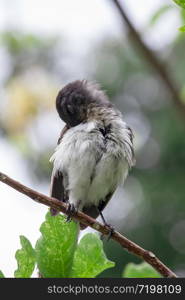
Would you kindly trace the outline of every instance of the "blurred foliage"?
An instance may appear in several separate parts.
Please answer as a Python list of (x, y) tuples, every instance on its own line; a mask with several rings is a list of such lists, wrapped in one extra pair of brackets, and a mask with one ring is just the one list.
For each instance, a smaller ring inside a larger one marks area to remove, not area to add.
[(0, 273), (0, 278), (4, 278), (5, 277), (3, 273), (2, 272), (1, 270)]
[(161, 277), (159, 273), (148, 264), (145, 262), (143, 262), (139, 264), (129, 263), (129, 265), (128, 263), (123, 272), (123, 277), (130, 278), (159, 278)]
[(180, 11), (180, 15), (183, 22), (185, 21), (185, 9), (181, 9)]
[(178, 29), (182, 32), (185, 32), (185, 25), (181, 27)]
[[(149, 21), (149, 26), (154, 26), (164, 15), (165, 14), (172, 10), (175, 10), (175, 6), (171, 5), (163, 5), (157, 9), (152, 16)], [(183, 0), (172, 0), (181, 7), (180, 14), (180, 16), (183, 22), (185, 21), (185, 1)], [(180, 32), (185, 32), (185, 24), (183, 27), (182, 25), (179, 29)]]
[[(153, 252), (166, 264), (180, 275), (185, 275), (185, 244), (184, 240), (185, 230), (185, 187), (184, 183), (185, 169), (185, 141), (184, 137), (185, 127), (185, 121), (180, 116), (172, 102), (168, 93), (158, 77), (153, 71), (140, 51), (129, 42), (129, 36), (125, 35), (123, 39), (107, 37), (95, 45), (84, 59), (84, 65), (88, 62), (87, 73), (83, 76), (98, 81), (110, 96), (110, 100), (122, 111), (125, 119), (134, 131), (137, 164), (130, 174), (136, 184), (129, 191), (129, 197), (132, 207), (124, 219), (114, 217), (112, 225), (137, 243)], [(57, 127), (52, 128), (57, 121), (54, 101), (59, 88), (67, 78), (67, 72), (62, 62), (66, 59), (66, 54), (63, 50), (63, 39), (58, 37), (40, 36), (14, 31), (6, 31), (1, 34), (1, 47), (5, 53), (6, 68), (4, 68), (5, 76), (3, 84), (3, 99), (0, 103), (0, 116), (1, 134), (15, 147), (19, 150), (28, 166), (31, 178), (35, 178), (39, 183), (43, 181), (49, 185), (51, 169), (49, 162), (49, 157), (52, 153), (56, 142), (52, 133), (58, 131)], [(185, 45), (184, 34), (178, 31), (173, 41), (159, 50), (155, 50), (155, 54), (161, 58), (172, 71), (172, 76), (180, 87), (179, 93), (185, 95)], [(110, 259), (116, 263), (115, 268), (111, 268), (102, 273), (101, 276), (120, 277), (128, 262), (139, 263), (139, 259), (126, 252), (118, 245), (112, 241), (104, 243), (105, 252)], [(155, 30), (155, 25), (169, 9), (162, 6), (158, 11), (154, 13), (149, 23), (153, 23), (152, 30)], [(178, 15), (185, 22), (185, 9), (180, 9)], [(126, 207), (126, 199), (123, 200), (120, 212)], [(129, 178), (124, 186), (128, 190)], [(75, 58), (71, 57), (71, 61)]]
[(32, 127), (33, 135), (33, 139), (39, 139), (38, 134), (33, 127), (39, 117), (45, 113), (49, 114), (54, 106), (54, 102), (57, 92), (58, 83), (56, 79), (58, 65), (56, 55), (57, 50), (62, 53), (61, 47), (58, 45), (59, 41), (59, 37), (50, 37), (38, 36), (31, 34), (26, 34), (19, 31), (6, 31), (1, 33), (0, 38), (0, 45), (6, 52), (7, 66), (9, 71), (6, 75), (4, 84), (6, 97), (3, 100), (3, 109), (0, 113), (1, 125), (3, 129), (2, 133), (6, 135), (9, 139), (22, 153), (25, 157), (32, 173), (32, 177), (36, 177), (44, 180), (49, 174), (49, 156), (51, 152), (50, 146), (46, 144), (46, 148), (35, 149), (32, 140), (28, 136), (28, 132)]
[(54, 60), (56, 48), (57, 48), (58, 37), (45, 37), (33, 35), (28, 33), (26, 34), (19, 31), (5, 31), (0, 34), (0, 44), (6, 51), (8, 55), (9, 59), (11, 63), (11, 68), (9, 78), (11, 78), (16, 75), (26, 71), (30, 67), (34, 65), (38, 65), (42, 67), (50, 72), (53, 70), (56, 65), (56, 60)]
[(160, 7), (158, 7), (160, 8), (156, 10), (150, 19), (150, 23), (148, 24), (152, 25), (152, 26), (156, 24), (161, 17), (170, 10), (174, 8), (172, 5), (164, 5)]
[(181, 7), (185, 9), (185, 0), (172, 0)]
[[(184, 21), (185, 9), (185, 0), (173, 0), (176, 4), (180, 6), (182, 8), (181, 12), (182, 11), (181, 13), (183, 21)], [(182, 32), (185, 32), (185, 25), (181, 27), (178, 29)]]
[[(127, 233), (128, 237), (147, 249), (151, 249), (169, 266), (173, 269), (177, 269), (180, 274), (184, 274), (185, 262), (185, 256), (184, 229), (181, 222), (185, 219), (185, 204), (184, 200), (185, 194), (184, 177), (185, 171), (185, 141), (183, 137), (185, 129), (185, 121), (181, 117), (172, 103), (169, 95), (157, 76), (146, 63), (145, 58), (141, 56), (135, 48), (129, 49), (128, 40), (122, 42), (114, 40), (103, 43), (96, 52), (94, 75), (108, 92), (111, 99), (123, 112), (125, 117), (129, 124), (134, 130), (135, 136), (136, 159), (137, 163), (131, 174), (137, 179), (142, 188), (143, 198), (139, 206), (135, 206), (123, 222), (122, 224), (114, 222), (120, 228), (122, 233)], [(177, 36), (172, 44), (168, 46), (155, 54), (159, 56), (163, 55), (163, 60), (173, 72), (173, 76), (181, 88), (179, 92), (183, 93), (184, 87), (185, 65), (185, 54), (184, 50), (185, 44), (184, 36), (179, 35), (177, 31)], [(105, 244), (106, 252), (111, 259), (116, 262), (117, 271), (107, 270), (103, 276), (120, 276), (121, 270), (120, 262), (123, 256), (125, 262), (132, 261), (138, 263), (138, 259), (127, 253), (123, 254), (119, 246), (112, 242)], [(143, 137), (146, 133), (147, 130), (148, 137), (143, 142)]]
[[(26, 81), (25, 78), (17, 76), (15, 79), (11, 80), (7, 86), (7, 93), (9, 105), (7, 110), (5, 110), (4, 118), (7, 120), (5, 124), (6, 128), (9, 133), (14, 135), (18, 133), (23, 131), (27, 125), (32, 120), (38, 115), (39, 111), (50, 110), (54, 104), (51, 102), (51, 98), (55, 97), (56, 92), (56, 88), (47, 80), (44, 82), (46, 86), (43, 91), (41, 86), (38, 88), (34, 88), (34, 84), (31, 80), (31, 78)], [(44, 74), (40, 74), (40, 78), (42, 75), (44, 78)]]

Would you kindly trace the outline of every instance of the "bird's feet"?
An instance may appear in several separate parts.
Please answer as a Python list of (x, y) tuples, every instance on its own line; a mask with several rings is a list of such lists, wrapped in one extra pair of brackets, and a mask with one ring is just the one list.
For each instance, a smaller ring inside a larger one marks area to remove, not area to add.
[[(109, 231), (107, 238), (107, 241), (109, 241), (115, 231), (114, 227), (112, 225), (105, 223), (104, 226), (107, 227), (107, 228)], [(100, 236), (101, 239), (102, 241), (105, 235), (103, 234), (101, 234), (101, 238)]]
[(56, 216), (59, 212), (59, 211), (53, 208), (50, 208), (51, 217), (52, 216)]
[(72, 220), (71, 216), (75, 215), (77, 213), (77, 209), (75, 207), (73, 203), (68, 203), (67, 206), (68, 204), (67, 210), (68, 211), (66, 211), (68, 215), (67, 214), (66, 222), (70, 222)]
[[(101, 210), (99, 210), (99, 213), (102, 219), (104, 226), (108, 228), (109, 229), (109, 233), (107, 239), (107, 241), (109, 241), (115, 231), (114, 227), (106, 222), (106, 221), (103, 215)], [(100, 238), (101, 238), (102, 241), (104, 237), (104, 234), (101, 234)]]

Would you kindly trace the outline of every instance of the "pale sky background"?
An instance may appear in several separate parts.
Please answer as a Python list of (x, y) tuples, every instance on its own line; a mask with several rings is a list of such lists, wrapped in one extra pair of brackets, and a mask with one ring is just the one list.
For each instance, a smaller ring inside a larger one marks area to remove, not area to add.
[[(0, 30), (13, 27), (27, 31), (31, 31), (43, 34), (60, 34), (65, 37), (69, 44), (74, 57), (78, 62), (78, 58), (85, 54), (87, 50), (98, 40), (102, 39), (106, 35), (110, 35), (121, 36), (123, 27), (120, 24), (120, 19), (110, 0), (95, 0), (91, 1), (83, 0), (34, 0), (30, 1), (20, 0), (0, 0)], [(40, 225), (43, 221), (47, 208), (36, 203), (5, 185), (0, 182), (0, 197), (1, 201), (0, 218), (0, 270), (2, 270), (6, 277), (12, 277), (14, 271), (17, 267), (16, 261), (14, 257), (16, 250), (20, 248), (19, 235), (25, 235), (31, 242), (33, 246), (40, 235), (39, 230)], [(48, 193), (49, 189), (49, 181), (47, 186), (41, 186), (32, 181), (20, 155), (7, 141), (0, 139), (0, 170), (6, 173), (12, 177), (41, 192)], [(145, 41), (152, 47), (159, 48), (170, 41), (177, 34), (176, 30), (180, 26), (176, 12), (173, 10), (166, 15), (157, 25), (153, 30), (145, 30)], [(154, 10), (163, 4), (174, 4), (169, 0), (127, 0), (122, 1), (133, 20), (139, 30), (144, 31)], [(2, 70), (3, 59), (0, 56), (1, 70)], [(125, 213), (131, 209), (129, 206), (125, 209)], [(139, 185), (136, 193), (141, 193)], [(130, 177), (129, 181), (135, 180)], [(58, 134), (58, 130), (56, 130), (56, 135)], [(135, 186), (137, 190), (137, 182)]]

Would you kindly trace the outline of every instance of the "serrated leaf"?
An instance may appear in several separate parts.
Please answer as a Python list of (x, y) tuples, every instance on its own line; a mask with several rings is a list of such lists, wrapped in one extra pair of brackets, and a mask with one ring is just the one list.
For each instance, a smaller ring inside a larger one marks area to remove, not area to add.
[(22, 248), (16, 251), (15, 257), (17, 261), (18, 267), (18, 269), (14, 272), (14, 276), (17, 278), (28, 278), (32, 275), (35, 265), (35, 252), (30, 242), (26, 237), (22, 236), (20, 236), (20, 241)]
[(103, 244), (97, 234), (89, 233), (88, 232), (81, 240), (75, 252), (71, 276), (69, 277), (76, 278), (94, 278), (104, 270), (115, 266), (115, 263), (107, 259), (103, 249)]
[(179, 31), (184, 32), (185, 32), (185, 25), (181, 27), (180, 26)]
[(185, 0), (173, 0), (175, 3), (184, 9), (185, 9)]
[(152, 16), (150, 20), (150, 23), (149, 23), (151, 26), (155, 25), (160, 18), (161, 17), (171, 9), (175, 7), (172, 6), (170, 5), (164, 5), (162, 6), (156, 11), (155, 12)]
[(4, 278), (5, 277), (3, 273), (2, 272), (1, 270), (0, 273), (0, 278)]
[(36, 251), (36, 257), (39, 271), (43, 277), (56, 278), (64, 278), (68, 277), (71, 271), (75, 249), (76, 249), (79, 228), (78, 224), (72, 221), (69, 223), (66, 222), (66, 217), (62, 215), (58, 215), (54, 217), (48, 212), (46, 215), (46, 220), (41, 226), (40, 230), (42, 234), (41, 238), (37, 241), (35, 249)]
[(124, 271), (123, 272), (122, 277), (131, 278), (159, 278), (161, 277), (159, 273), (152, 267), (148, 264), (148, 263), (144, 262), (139, 264), (131, 263), (127, 264)]

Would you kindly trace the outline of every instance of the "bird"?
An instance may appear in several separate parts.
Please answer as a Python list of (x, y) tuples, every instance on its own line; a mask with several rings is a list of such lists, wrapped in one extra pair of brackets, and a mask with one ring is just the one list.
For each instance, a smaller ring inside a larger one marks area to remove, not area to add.
[[(106, 93), (101, 89), (99, 84), (86, 80), (76, 80), (64, 86), (59, 92), (56, 98), (56, 109), (59, 116), (65, 124), (58, 139), (58, 143), (54, 152), (50, 159), (53, 164), (53, 169), (51, 177), (51, 182), (50, 195), (55, 198), (68, 204), (68, 216), (67, 220), (70, 221), (70, 216), (77, 211), (81, 211), (95, 219), (100, 215), (104, 224), (114, 230), (111, 225), (106, 222), (102, 212), (112, 197), (119, 185), (123, 184), (128, 174), (129, 169), (135, 164), (135, 160), (133, 140), (133, 132), (124, 120), (122, 114), (110, 101)], [(51, 207), (51, 215), (56, 216), (59, 212)], [(80, 230), (86, 229), (87, 225), (80, 223)]]

